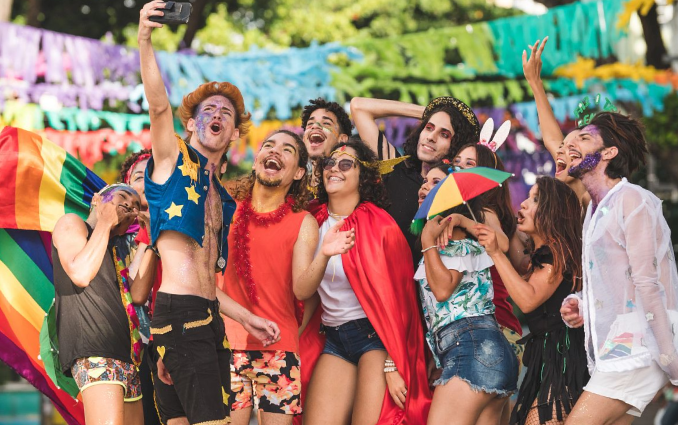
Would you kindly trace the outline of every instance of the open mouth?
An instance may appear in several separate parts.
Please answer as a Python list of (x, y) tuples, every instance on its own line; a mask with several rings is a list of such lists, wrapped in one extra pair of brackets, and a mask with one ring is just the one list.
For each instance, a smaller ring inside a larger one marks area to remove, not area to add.
[(517, 216), (517, 224), (522, 224), (524, 221), (524, 217), (522, 212), (520, 211), (518, 211)]
[(328, 184), (333, 183), (343, 182), (344, 180), (343, 178), (336, 176), (332, 176), (328, 177)]
[(211, 132), (214, 134), (219, 134), (222, 130), (222, 126), (219, 122), (215, 121), (213, 121), (210, 125), (209, 127)]
[(569, 149), (568, 154), (572, 161), (576, 160), (577, 159), (581, 159), (582, 157), (581, 153), (575, 150), (570, 150)]
[(558, 175), (564, 171), (567, 167), (566, 162), (561, 158), (557, 158), (556, 161), (556, 170), (555, 174)]
[(316, 132), (314, 132), (309, 135), (308, 139), (312, 147), (313, 146), (318, 146), (322, 144), (325, 140), (325, 138), (324, 134)]
[(277, 159), (273, 158), (269, 158), (264, 161), (264, 170), (280, 171), (282, 168), (282, 164)]

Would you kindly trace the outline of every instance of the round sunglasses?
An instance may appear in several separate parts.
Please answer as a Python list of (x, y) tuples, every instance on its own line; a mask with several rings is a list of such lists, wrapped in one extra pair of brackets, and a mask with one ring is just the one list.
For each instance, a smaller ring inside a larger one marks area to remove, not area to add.
[(323, 159), (322, 164), (323, 169), (328, 171), (332, 169), (336, 165), (338, 165), (339, 170), (343, 172), (349, 171), (352, 168), (356, 166), (356, 161), (349, 159), (344, 159), (338, 160), (332, 157), (328, 157)]

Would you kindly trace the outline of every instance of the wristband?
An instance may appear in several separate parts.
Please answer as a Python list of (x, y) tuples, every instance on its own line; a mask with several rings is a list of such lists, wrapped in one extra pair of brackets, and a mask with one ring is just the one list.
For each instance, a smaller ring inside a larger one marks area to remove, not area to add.
[(424, 253), (432, 249), (437, 248), (437, 245), (433, 245), (435, 246), (431, 246), (426, 248), (422, 250), (421, 249), (421, 253)]
[(155, 246), (153, 245), (147, 245), (146, 250), (151, 250), (155, 253), (158, 258), (161, 258), (159, 252)]
[(384, 367), (384, 373), (396, 372), (398, 369), (395, 367)]

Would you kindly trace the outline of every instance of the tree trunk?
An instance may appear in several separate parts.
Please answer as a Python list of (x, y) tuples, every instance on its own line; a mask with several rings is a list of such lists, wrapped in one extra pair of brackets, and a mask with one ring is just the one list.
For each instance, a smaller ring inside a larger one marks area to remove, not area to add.
[(647, 47), (646, 56), (646, 65), (661, 69), (665, 69), (669, 68), (667, 51), (662, 38), (660, 28), (658, 21), (657, 6), (653, 4), (646, 16), (639, 14)]
[(184, 49), (188, 49), (190, 48), (198, 30), (202, 28), (205, 24), (206, 19), (203, 17), (203, 13), (208, 0), (196, 0), (192, 2), (192, 11), (191, 16), (187, 25), (185, 34), (179, 46), (179, 50)]
[(27, 25), (40, 28), (41, 24), (38, 18), (41, 12), (41, 0), (28, 0), (27, 23)]

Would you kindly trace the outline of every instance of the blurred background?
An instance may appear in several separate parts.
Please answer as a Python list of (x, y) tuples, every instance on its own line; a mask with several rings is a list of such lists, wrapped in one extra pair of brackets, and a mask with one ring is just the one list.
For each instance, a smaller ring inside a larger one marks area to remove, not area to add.
[[(155, 30), (153, 39), (172, 105), (177, 106), (184, 95), (206, 80), (231, 81), (241, 89), (255, 122), (248, 137), (235, 143), (230, 150), (227, 179), (246, 173), (262, 140), (273, 130), (283, 127), (300, 132), (300, 110), (311, 99), (321, 96), (347, 105), (353, 96), (378, 97), (424, 104), (436, 96), (452, 95), (472, 105), (482, 124), (490, 116), (497, 122), (512, 120), (511, 136), (499, 152), (509, 170), (517, 176), (511, 184), (512, 196), (517, 205), (540, 174), (553, 174), (554, 166), (540, 139), (535, 103), (522, 74), (521, 53), (537, 40), (549, 35), (542, 74), (556, 116), (566, 132), (575, 127), (574, 108), (585, 95), (608, 97), (622, 110), (644, 120), (651, 154), (647, 165), (632, 178), (664, 200), (665, 215), (672, 229), (673, 243), (678, 243), (678, 57), (678, 16), (675, 0), (238, 0), (194, 0), (190, 23)], [(149, 127), (136, 47), (137, 22), (143, 2), (135, 0), (0, 0), (0, 128), (11, 125), (40, 133), (69, 152), (106, 181), (114, 182), (125, 155), (150, 146)], [(49, 400), (0, 361), (0, 424), (65, 424)], [(388, 139), (400, 146), (417, 121), (392, 117), (381, 122)], [(664, 401), (658, 400), (636, 424), (650, 424)]]

